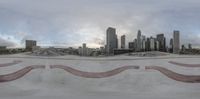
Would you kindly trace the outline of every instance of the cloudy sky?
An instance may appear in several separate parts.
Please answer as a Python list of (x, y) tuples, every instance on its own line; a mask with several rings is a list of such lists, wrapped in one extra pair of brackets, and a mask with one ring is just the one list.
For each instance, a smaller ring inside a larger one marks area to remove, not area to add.
[(32, 39), (37, 40), (39, 45), (44, 46), (78, 46), (85, 42), (91, 47), (97, 47), (103, 45), (105, 42), (105, 32), (108, 26), (115, 27), (117, 30), (117, 35), (120, 36), (124, 34), (127, 36), (127, 42), (132, 41), (136, 36), (138, 29), (141, 29), (142, 33), (147, 36), (154, 36), (159, 33), (164, 33), (168, 39), (172, 37), (173, 30), (179, 30), (181, 33), (181, 43), (184, 44), (191, 43), (195, 46), (200, 46), (200, 1), (198, 0), (0, 0), (0, 45), (5, 45), (11, 47), (24, 47), (24, 40), (28, 39)]

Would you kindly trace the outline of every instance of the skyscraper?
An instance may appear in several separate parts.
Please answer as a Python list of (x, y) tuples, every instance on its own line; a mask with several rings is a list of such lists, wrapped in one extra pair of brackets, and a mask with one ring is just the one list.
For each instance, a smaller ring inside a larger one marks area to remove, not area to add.
[(121, 48), (124, 49), (125, 49), (125, 35), (122, 35), (121, 38)]
[(172, 54), (173, 50), (173, 39), (171, 37), (170, 42), (170, 51)]
[(173, 36), (173, 52), (174, 54), (178, 54), (180, 50), (180, 32), (178, 31), (174, 31)]
[(142, 31), (138, 30), (137, 39), (137, 51), (141, 51), (142, 42), (141, 39), (141, 32)]
[(133, 42), (129, 42), (129, 49), (134, 49), (134, 45), (135, 43)]
[(107, 49), (106, 50), (107, 54), (112, 54), (114, 49), (118, 48), (118, 41), (116, 33), (116, 29), (111, 27), (109, 27), (106, 32), (106, 37), (107, 35), (106, 40), (106, 47)]
[(115, 32), (115, 37), (116, 41), (115, 45), (117, 49), (118, 47), (118, 38)]
[(86, 43), (83, 43), (82, 48), (82, 56), (87, 56), (87, 50)]
[(146, 51), (150, 51), (150, 38), (147, 38), (147, 40), (145, 44), (146, 48), (145, 46), (146, 50)]
[(155, 39), (152, 37), (150, 37), (150, 50), (153, 51), (155, 50)]
[(190, 49), (192, 49), (192, 44), (188, 44), (188, 49), (192, 50)]
[(155, 47), (156, 51), (159, 51), (159, 41), (157, 39), (155, 42), (155, 46), (157, 47)]
[(134, 48), (136, 52), (137, 50), (137, 39), (134, 39)]
[(145, 49), (146, 38), (143, 34), (141, 37), (141, 42), (142, 46), (141, 44), (141, 50), (144, 51), (145, 51), (146, 47)]
[(81, 57), (82, 55), (82, 47), (79, 47), (78, 52)]
[(164, 36), (164, 34), (158, 34), (157, 37), (157, 41), (159, 42), (159, 46), (158, 50), (161, 51), (165, 52), (166, 50), (166, 40)]

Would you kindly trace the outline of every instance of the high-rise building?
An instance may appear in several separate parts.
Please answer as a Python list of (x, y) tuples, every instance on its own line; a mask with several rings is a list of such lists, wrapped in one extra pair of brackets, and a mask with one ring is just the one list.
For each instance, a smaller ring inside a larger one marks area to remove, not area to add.
[(188, 44), (188, 49), (192, 50), (190, 49), (192, 49), (192, 44)]
[(158, 42), (156, 39), (155, 44), (156, 48), (155, 46), (156, 51), (159, 51), (159, 44), (160, 46), (159, 41)]
[(143, 40), (142, 43), (142, 51), (145, 51), (146, 49), (146, 40)]
[(141, 36), (141, 32), (142, 31), (138, 30), (137, 39), (137, 51), (141, 51), (141, 50), (142, 46), (141, 48), (142, 44)]
[(134, 48), (136, 52), (137, 49), (137, 39), (134, 39)]
[(146, 48), (145, 46), (146, 50), (146, 51), (150, 51), (150, 38), (147, 38), (147, 40), (145, 44)]
[(170, 41), (170, 45), (169, 50), (172, 54), (173, 50), (173, 39), (171, 37)]
[(83, 43), (82, 48), (82, 56), (87, 56), (87, 50), (86, 43)]
[(37, 42), (34, 40), (27, 40), (25, 41), (26, 45), (25, 43), (26, 47), (27, 52), (28, 51), (32, 51), (34, 49), (32, 48), (37, 46)]
[(118, 47), (118, 38), (116, 34), (115, 35), (116, 43), (115, 44), (117, 50)]
[(142, 43), (141, 48), (142, 49), (140, 50), (145, 51), (146, 47), (145, 48), (146, 38), (143, 34), (141, 37), (141, 42), (142, 40), (141, 45)]
[(178, 54), (180, 50), (180, 32), (178, 31), (174, 31), (173, 36), (173, 52), (174, 54)]
[(81, 55), (82, 55), (82, 47), (79, 47), (78, 50), (78, 54)]
[(171, 37), (170, 42), (170, 48), (173, 49), (173, 39)]
[(185, 52), (184, 51), (186, 50), (185, 45), (182, 45), (181, 47), (181, 51)]
[(107, 35), (106, 40), (106, 46), (107, 44), (106, 48), (108, 48), (106, 50), (107, 54), (113, 54), (113, 50), (118, 48), (118, 41), (116, 33), (116, 29), (111, 27), (109, 27), (106, 32), (107, 32), (106, 35)]
[(134, 43), (136, 42), (129, 42), (129, 49), (134, 49)]
[(158, 34), (157, 37), (157, 41), (159, 42), (159, 46), (158, 50), (161, 51), (165, 52), (166, 50), (166, 40), (164, 36), (164, 34)]
[(155, 50), (155, 39), (152, 37), (150, 37), (150, 50), (153, 51)]
[(124, 49), (125, 49), (125, 35), (122, 35), (121, 38), (121, 48)]
[(86, 56), (94, 56), (92, 54), (94, 53), (92, 53), (94, 49), (90, 48), (85, 48), (87, 49), (86, 52)]

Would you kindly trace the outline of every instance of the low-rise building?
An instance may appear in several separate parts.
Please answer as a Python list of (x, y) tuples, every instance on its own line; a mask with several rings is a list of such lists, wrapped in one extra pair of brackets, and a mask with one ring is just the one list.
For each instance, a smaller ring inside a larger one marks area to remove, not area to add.
[(37, 42), (34, 40), (26, 40), (26, 43), (25, 41), (26, 44), (25, 43), (26, 48), (27, 51), (32, 51), (33, 49), (33, 47), (37, 46)]

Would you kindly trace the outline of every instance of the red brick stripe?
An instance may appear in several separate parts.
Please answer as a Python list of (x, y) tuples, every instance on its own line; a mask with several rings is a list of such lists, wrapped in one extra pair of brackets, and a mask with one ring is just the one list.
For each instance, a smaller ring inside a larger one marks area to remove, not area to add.
[(10, 63), (8, 63), (0, 64), (0, 67), (3, 67), (15, 65), (21, 63), (23, 61), (14, 60), (16, 61), (14, 61)]
[(22, 69), (13, 73), (4, 75), (0, 75), (0, 83), (5, 82), (13, 81), (14, 80), (18, 79), (22, 77), (29, 72), (34, 69), (41, 68), (45, 68), (45, 66), (43, 65), (31, 65), (33, 66), (29, 66)]
[(180, 63), (172, 61), (167, 62), (169, 63), (180, 66), (189, 67), (200, 67), (200, 64), (188, 64)]
[(188, 83), (200, 83), (200, 76), (196, 75), (187, 75), (179, 74), (165, 68), (157, 66), (146, 66), (145, 69), (152, 69), (160, 71), (161, 73), (170, 78), (174, 80), (183, 82)]
[(58, 68), (63, 69), (68, 72), (76, 76), (87, 78), (103, 78), (113, 76), (118, 74), (126, 70), (131, 69), (139, 69), (139, 66), (125, 66), (117, 68), (116, 69), (105, 72), (86, 72), (75, 69), (68, 66), (58, 65), (51, 65), (50, 68)]

